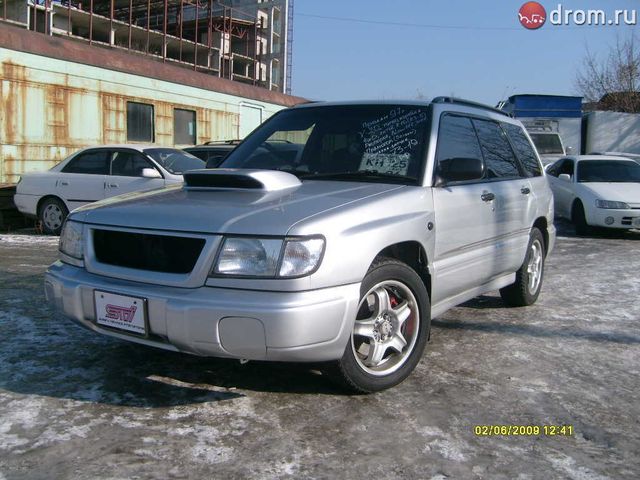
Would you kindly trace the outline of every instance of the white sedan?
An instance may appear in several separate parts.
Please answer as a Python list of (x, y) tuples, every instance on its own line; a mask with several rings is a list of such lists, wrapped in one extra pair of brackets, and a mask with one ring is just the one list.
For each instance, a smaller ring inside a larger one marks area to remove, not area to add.
[(14, 202), (20, 212), (28, 216), (37, 217), (46, 233), (59, 234), (65, 219), (69, 211), (91, 202), (130, 192), (148, 190), (183, 181), (182, 173), (188, 170), (204, 168), (205, 162), (181, 150), (150, 145), (107, 145), (83, 149), (73, 154), (48, 171), (23, 174), (17, 186)]
[(556, 215), (571, 220), (578, 234), (586, 234), (591, 226), (625, 229), (640, 228), (640, 164), (628, 158), (608, 155), (586, 155), (582, 156), (571, 156), (560, 159), (547, 167), (546, 170), (550, 185), (553, 192)]

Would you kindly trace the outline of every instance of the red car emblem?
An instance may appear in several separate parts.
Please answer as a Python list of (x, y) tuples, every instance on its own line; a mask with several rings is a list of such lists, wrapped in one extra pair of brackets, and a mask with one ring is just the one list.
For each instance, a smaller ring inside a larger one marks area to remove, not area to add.
[(105, 307), (106, 313), (106, 317), (111, 319), (120, 320), (128, 323), (132, 323), (137, 308), (136, 306), (132, 306), (129, 308), (108, 304)]

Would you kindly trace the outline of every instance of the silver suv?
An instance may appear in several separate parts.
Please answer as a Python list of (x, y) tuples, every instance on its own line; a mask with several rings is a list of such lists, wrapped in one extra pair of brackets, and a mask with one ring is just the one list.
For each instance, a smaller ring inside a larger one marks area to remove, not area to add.
[(240, 144), (218, 169), (186, 172), (183, 184), (114, 198), (72, 211), (60, 239), (60, 259), (45, 273), (46, 298), (80, 326), (127, 341), (198, 355), (274, 361), (325, 362), (350, 389), (367, 393), (391, 387), (406, 378), (419, 362), (430, 334), (430, 319), (480, 294), (498, 289), (507, 305), (522, 306), (534, 303), (540, 291), (545, 258), (555, 243), (552, 196), (538, 157), (521, 123), (497, 110), (470, 102), (440, 96), (431, 102), (309, 104), (282, 111), (271, 118)]

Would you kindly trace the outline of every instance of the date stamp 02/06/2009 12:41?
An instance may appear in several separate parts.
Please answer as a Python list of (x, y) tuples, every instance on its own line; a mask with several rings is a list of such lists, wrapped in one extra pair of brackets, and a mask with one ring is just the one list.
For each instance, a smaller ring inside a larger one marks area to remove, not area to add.
[(475, 436), (574, 436), (574, 430), (573, 425), (497, 425), (475, 425), (473, 429)]

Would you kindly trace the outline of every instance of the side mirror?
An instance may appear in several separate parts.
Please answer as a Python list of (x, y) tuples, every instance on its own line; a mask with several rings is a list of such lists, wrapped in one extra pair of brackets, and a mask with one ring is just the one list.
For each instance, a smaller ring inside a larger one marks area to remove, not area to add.
[(559, 179), (567, 182), (571, 182), (571, 176), (568, 174), (560, 174), (558, 177)]
[(158, 178), (162, 178), (161, 174), (155, 169), (153, 168), (143, 168), (142, 171), (142, 177), (144, 178), (153, 179)]
[(573, 150), (574, 150), (573, 147), (569, 146), (568, 146), (565, 148), (566, 152), (567, 155), (572, 154)]
[(449, 159), (441, 160), (438, 165), (437, 178), (436, 186), (453, 182), (475, 180), (481, 179), (484, 175), (484, 164), (482, 160), (477, 158), (458, 157)]

